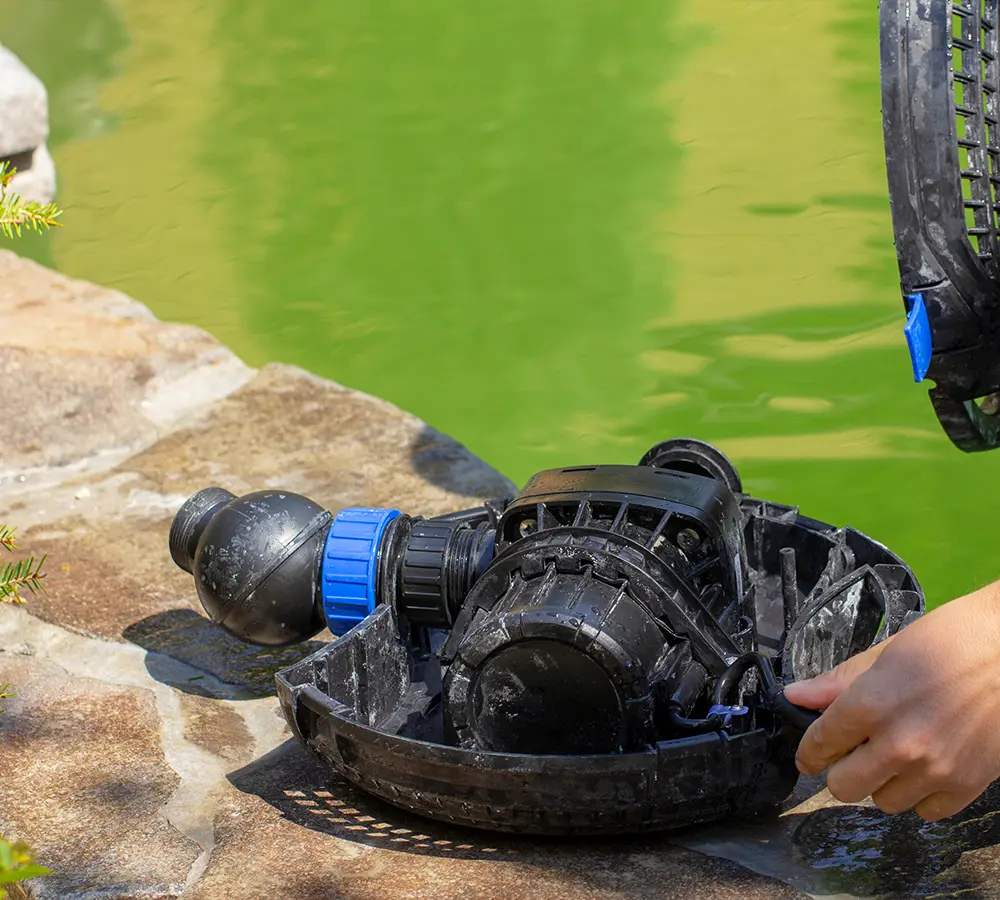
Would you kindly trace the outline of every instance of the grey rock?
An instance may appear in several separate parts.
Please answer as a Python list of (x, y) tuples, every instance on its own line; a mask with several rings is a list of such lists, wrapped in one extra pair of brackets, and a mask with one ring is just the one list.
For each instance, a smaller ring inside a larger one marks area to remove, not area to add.
[(55, 165), (46, 145), (42, 144), (29, 154), (25, 154), (27, 161), (16, 166), (17, 170), (11, 184), (11, 189), (27, 202), (36, 202), (44, 205), (52, 202), (56, 196), (57, 186)]
[(33, 151), (45, 143), (48, 137), (48, 102), (46, 89), (42, 83), (12, 51), (0, 45), (0, 157), (9, 157), (29, 151)]

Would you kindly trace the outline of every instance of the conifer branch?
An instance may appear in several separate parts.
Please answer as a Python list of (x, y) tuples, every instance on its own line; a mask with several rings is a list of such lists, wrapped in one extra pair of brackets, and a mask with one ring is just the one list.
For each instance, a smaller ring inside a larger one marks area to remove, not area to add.
[(24, 229), (40, 232), (47, 229), (60, 226), (58, 219), (62, 212), (55, 203), (41, 204), (34, 201), (28, 202), (23, 201), (18, 194), (11, 189), (11, 184), (16, 171), (8, 162), (4, 161), (0, 163), (0, 232), (9, 238), (19, 237)]
[(31, 557), (7, 564), (0, 569), (0, 602), (7, 602), (15, 604), (21, 604), (25, 602), (20, 591), (26, 590), (33, 595), (44, 592), (44, 586), (42, 581), (46, 576), (41, 570), (46, 558), (44, 556), (37, 561)]
[[(10, 188), (16, 170), (4, 161), (0, 161), (0, 233), (10, 239), (20, 237), (24, 228), (38, 232), (60, 225), (58, 218), (62, 213), (55, 204), (39, 204), (35, 202), (25, 202)], [(19, 896), (25, 896), (17, 887), (18, 882), (50, 874), (50, 870), (36, 864), (29, 848), (20, 843), (11, 843), (0, 836), (0, 900), (9, 897), (4, 885), (13, 885)], [(42, 567), (45, 560), (44, 556), (36, 563), (33, 557), (0, 567), (0, 603), (23, 603), (22, 589), (34, 594), (44, 591)], [(11, 553), (17, 549), (15, 537), (16, 529), (0, 524), (0, 547)], [(13, 696), (9, 684), (3, 683), (0, 687), (0, 701)]]

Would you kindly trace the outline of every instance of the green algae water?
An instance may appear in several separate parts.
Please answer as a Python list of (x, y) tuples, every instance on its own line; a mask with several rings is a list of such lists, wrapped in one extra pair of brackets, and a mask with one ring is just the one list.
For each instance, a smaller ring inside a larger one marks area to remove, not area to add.
[(710, 4), (612, 0), (380, 3), (108, 0), (0, 0), (0, 36), (49, 87), (64, 229), (29, 245), (34, 256), (62, 271), (121, 289), (150, 306), (159, 317), (204, 326), (253, 365), (284, 361), (393, 401), (454, 436), (518, 482), (549, 465), (636, 461), (654, 441), (683, 434), (708, 439), (731, 454), (749, 491), (864, 530), (901, 552), (918, 573), (933, 605), (1000, 575), (993, 510), (1000, 499), (1000, 456), (960, 454), (941, 433), (923, 389), (913, 384), (905, 344), (885, 180), (879, 102), (877, 4), (724, 0)]

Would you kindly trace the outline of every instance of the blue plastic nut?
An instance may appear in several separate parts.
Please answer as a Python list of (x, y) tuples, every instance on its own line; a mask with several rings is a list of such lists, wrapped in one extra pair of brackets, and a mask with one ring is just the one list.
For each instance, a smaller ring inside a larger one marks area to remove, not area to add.
[(919, 383), (925, 378), (930, 364), (932, 353), (932, 339), (930, 326), (924, 301), (923, 295), (919, 293), (907, 296), (906, 301), (908, 316), (904, 331), (909, 349), (915, 382)]
[(375, 609), (376, 601), (375, 591), (379, 545), (390, 522), (401, 514), (398, 509), (348, 508), (337, 514), (328, 532), (321, 569), (321, 593), (325, 617), (330, 631), (335, 635), (341, 635), (361, 622)]

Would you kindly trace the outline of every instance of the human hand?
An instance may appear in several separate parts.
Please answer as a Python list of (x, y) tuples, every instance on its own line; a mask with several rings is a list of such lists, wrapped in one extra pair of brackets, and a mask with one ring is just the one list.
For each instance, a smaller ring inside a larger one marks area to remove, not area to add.
[(879, 809), (891, 814), (913, 809), (926, 821), (936, 821), (961, 811), (981, 794), (1000, 774), (1000, 582), (934, 609), (885, 642), (849, 660), (822, 676), (786, 686), (785, 697), (796, 705), (825, 711), (800, 740), (796, 762), (801, 773), (815, 775), (827, 770), (827, 786), (833, 796), (843, 802), (859, 802), (870, 795)]

